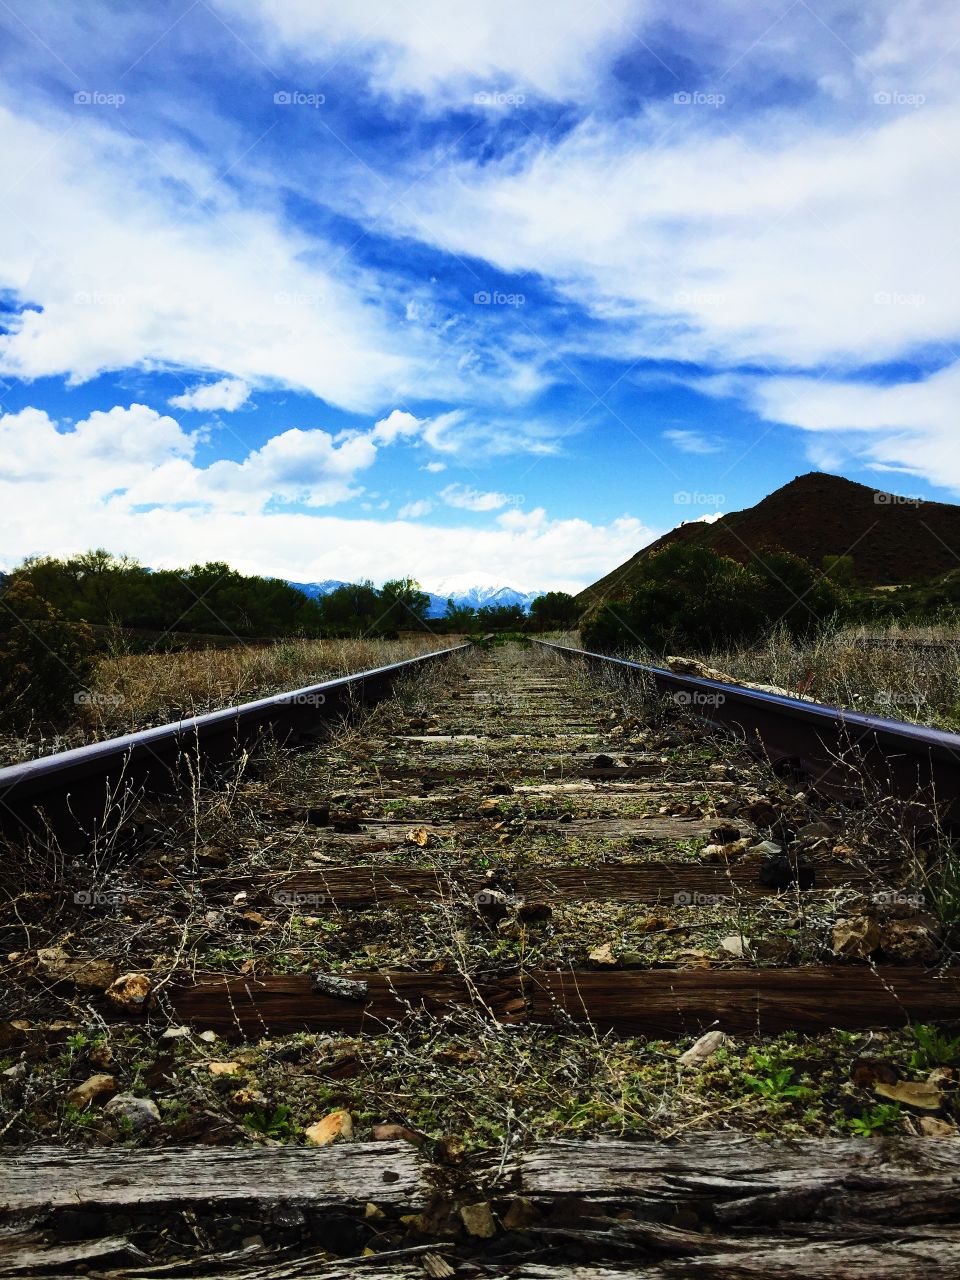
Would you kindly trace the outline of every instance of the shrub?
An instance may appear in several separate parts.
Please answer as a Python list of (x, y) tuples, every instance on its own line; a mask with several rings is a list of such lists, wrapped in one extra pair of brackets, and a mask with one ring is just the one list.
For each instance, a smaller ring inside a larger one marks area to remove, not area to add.
[(753, 641), (775, 626), (783, 626), (794, 636), (813, 631), (844, 606), (841, 589), (800, 558), (778, 550), (765, 551), (748, 566), (703, 547), (674, 545), (643, 562), (638, 583), (628, 600), (603, 605), (585, 623), (582, 632), (585, 647), (602, 650), (623, 650), (639, 646), (660, 652)]
[(29, 581), (13, 578), (0, 595), (0, 714), (7, 725), (17, 728), (33, 720), (56, 722), (72, 716), (74, 695), (84, 689), (92, 671), (93, 635), (86, 625), (69, 622), (52, 606), (39, 596)]

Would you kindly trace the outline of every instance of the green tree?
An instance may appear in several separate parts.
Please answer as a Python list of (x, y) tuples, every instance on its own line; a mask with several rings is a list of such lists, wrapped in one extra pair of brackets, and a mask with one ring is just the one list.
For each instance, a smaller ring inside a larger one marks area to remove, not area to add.
[(603, 605), (592, 613), (581, 628), (586, 648), (620, 651), (641, 646), (658, 653), (709, 649), (715, 646), (754, 640), (773, 626), (782, 625), (795, 636), (811, 631), (844, 608), (844, 596), (837, 587), (800, 558), (778, 550), (763, 551), (749, 567), (709, 549), (687, 545), (674, 545), (650, 557), (640, 566), (639, 580), (629, 599)]
[(383, 608), (383, 625), (385, 630), (395, 632), (402, 629), (425, 628), (427, 624), (427, 612), (430, 602), (429, 595), (423, 591), (417, 581), (408, 577), (387, 581), (382, 588), (381, 597)]
[(543, 629), (565, 629), (576, 625), (581, 611), (573, 596), (561, 591), (552, 591), (537, 597), (530, 606), (530, 615), (532, 622)]

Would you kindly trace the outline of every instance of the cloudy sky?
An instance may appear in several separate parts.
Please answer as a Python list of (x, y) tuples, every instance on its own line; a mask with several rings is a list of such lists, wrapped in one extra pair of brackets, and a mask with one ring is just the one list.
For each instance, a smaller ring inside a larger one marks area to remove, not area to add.
[(101, 545), (159, 567), (212, 559), (297, 580), (414, 574), (428, 587), (442, 580), (578, 589), (681, 520), (738, 509), (815, 466), (910, 496), (960, 498), (960, 165), (960, 9), (941, 0), (713, 0), (484, 0), (156, 0), (152, 4), (3, 0), (0, 105), (0, 563)]

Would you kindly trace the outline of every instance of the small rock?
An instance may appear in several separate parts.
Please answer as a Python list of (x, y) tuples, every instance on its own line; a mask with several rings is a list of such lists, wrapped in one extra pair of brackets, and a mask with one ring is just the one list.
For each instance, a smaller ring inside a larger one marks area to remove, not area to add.
[(839, 920), (834, 926), (832, 932), (832, 948), (834, 954), (853, 959), (867, 959), (879, 948), (881, 937), (877, 922), (868, 917), (856, 917)]
[(349, 1112), (345, 1110), (338, 1110), (332, 1112), (305, 1130), (305, 1135), (309, 1143), (316, 1145), (327, 1145), (337, 1140), (351, 1141), (353, 1137), (353, 1121)]
[(126, 1121), (134, 1132), (140, 1132), (160, 1122), (160, 1113), (156, 1104), (152, 1099), (128, 1094), (118, 1094), (107, 1103), (104, 1109), (105, 1114), (119, 1121)]
[(412, 1130), (402, 1125), (394, 1123), (383, 1123), (373, 1127), (371, 1136), (374, 1141), (404, 1141), (418, 1146), (422, 1144), (423, 1138)]
[(108, 1074), (95, 1074), (69, 1092), (65, 1098), (66, 1103), (78, 1108), (84, 1108), (105, 1097), (115, 1094), (117, 1089), (117, 1083), (114, 1077)]
[(119, 1008), (128, 1011), (141, 1011), (146, 1005), (152, 990), (152, 980), (144, 973), (127, 973), (117, 978), (106, 990), (106, 997)]
[(880, 930), (880, 947), (888, 958), (908, 963), (923, 964), (935, 963), (939, 958), (940, 950), (936, 937), (922, 921), (893, 919), (883, 924)]
[(609, 967), (616, 966), (618, 962), (612, 951), (612, 943), (607, 942), (593, 949), (589, 954), (589, 959), (596, 964)]
[(924, 1136), (935, 1138), (955, 1136), (958, 1131), (956, 1125), (933, 1116), (920, 1116), (919, 1121), (921, 1132)]
[(367, 981), (348, 979), (341, 976), (318, 973), (313, 975), (312, 984), (313, 990), (319, 993), (341, 999), (363, 1002), (369, 1000), (369, 985)]
[(556, 820), (561, 824), (569, 824), (573, 822), (573, 813), (565, 812)]
[(242, 1070), (241, 1064), (235, 1061), (209, 1061), (206, 1065), (209, 1073), (213, 1076), (231, 1076), (239, 1074)]
[(472, 1236), (483, 1239), (492, 1238), (496, 1233), (496, 1227), (489, 1202), (482, 1202), (460, 1208), (460, 1216), (467, 1231)]
[(716, 1054), (717, 1050), (725, 1043), (727, 1038), (725, 1034), (717, 1029), (705, 1033), (687, 1050), (678, 1057), (678, 1065), (685, 1067), (697, 1067), (702, 1065)]
[(599, 769), (609, 769), (615, 767), (615, 762), (612, 756), (600, 753), (591, 762), (591, 767)]
[(720, 947), (730, 955), (735, 958), (742, 959), (749, 953), (749, 940), (738, 934), (735, 935), (728, 935), (720, 940)]
[(522, 902), (517, 908), (517, 917), (525, 923), (546, 921), (552, 917), (552, 909), (549, 904), (541, 901)]
[(765, 857), (776, 857), (782, 853), (782, 846), (774, 841), (768, 840), (762, 840), (750, 846), (750, 854), (759, 854)]
[(187, 1038), (191, 1034), (189, 1026), (184, 1025), (180, 1026), (167, 1028), (162, 1034), (160, 1039), (174, 1039)]
[(386, 1213), (378, 1206), (372, 1202), (367, 1202), (364, 1213), (365, 1220), (381, 1222), (386, 1220)]
[(217, 1035), (215, 1031), (211, 1030), (206, 1030), (199, 1033), (197, 1038), (207, 1043), (212, 1043), (216, 1041)]
[(524, 1230), (538, 1220), (539, 1213), (535, 1205), (530, 1199), (520, 1196), (513, 1200), (502, 1219), (502, 1224), (506, 1230)]

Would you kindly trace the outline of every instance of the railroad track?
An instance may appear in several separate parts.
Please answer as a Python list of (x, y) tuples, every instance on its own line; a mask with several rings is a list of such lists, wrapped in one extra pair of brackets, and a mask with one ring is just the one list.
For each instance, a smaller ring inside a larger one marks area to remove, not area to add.
[[(453, 650), (0, 772), (6, 837), (23, 843), (23, 880), (3, 921), (8, 964), (4, 1141), (0, 1274), (289, 1275), (742, 1276), (948, 1275), (957, 1271), (960, 1168), (951, 1065), (933, 1083), (910, 1061), (910, 1024), (960, 1024), (960, 974), (899, 849), (865, 840), (861, 816), (829, 799), (852, 788), (851, 732), (870, 787), (887, 786), (912, 813), (951, 815), (960, 740), (588, 655), (545, 645)], [(352, 1115), (355, 1140), (304, 1148), (303, 1130), (319, 1120), (333, 1133)], [(293, 750), (230, 772), (238, 747), (252, 753), (271, 734)], [(873, 1139), (842, 1136), (844, 1122), (896, 1106)], [(677, 1058), (712, 1029), (733, 1039), (686, 1068)], [(91, 1106), (64, 1101), (98, 1075), (111, 1077)], [(130, 1109), (126, 1128), (112, 1100), (151, 1096), (158, 1114)], [(890, 1102), (906, 1084), (927, 1086), (920, 1105)], [(757, 757), (756, 746), (792, 770), (788, 786)], [(822, 798), (792, 779), (797, 770), (827, 786)], [(688, 698), (650, 702), (642, 684)], [(703, 717), (738, 735), (707, 739)], [(73, 852), (49, 862), (53, 839)]]

